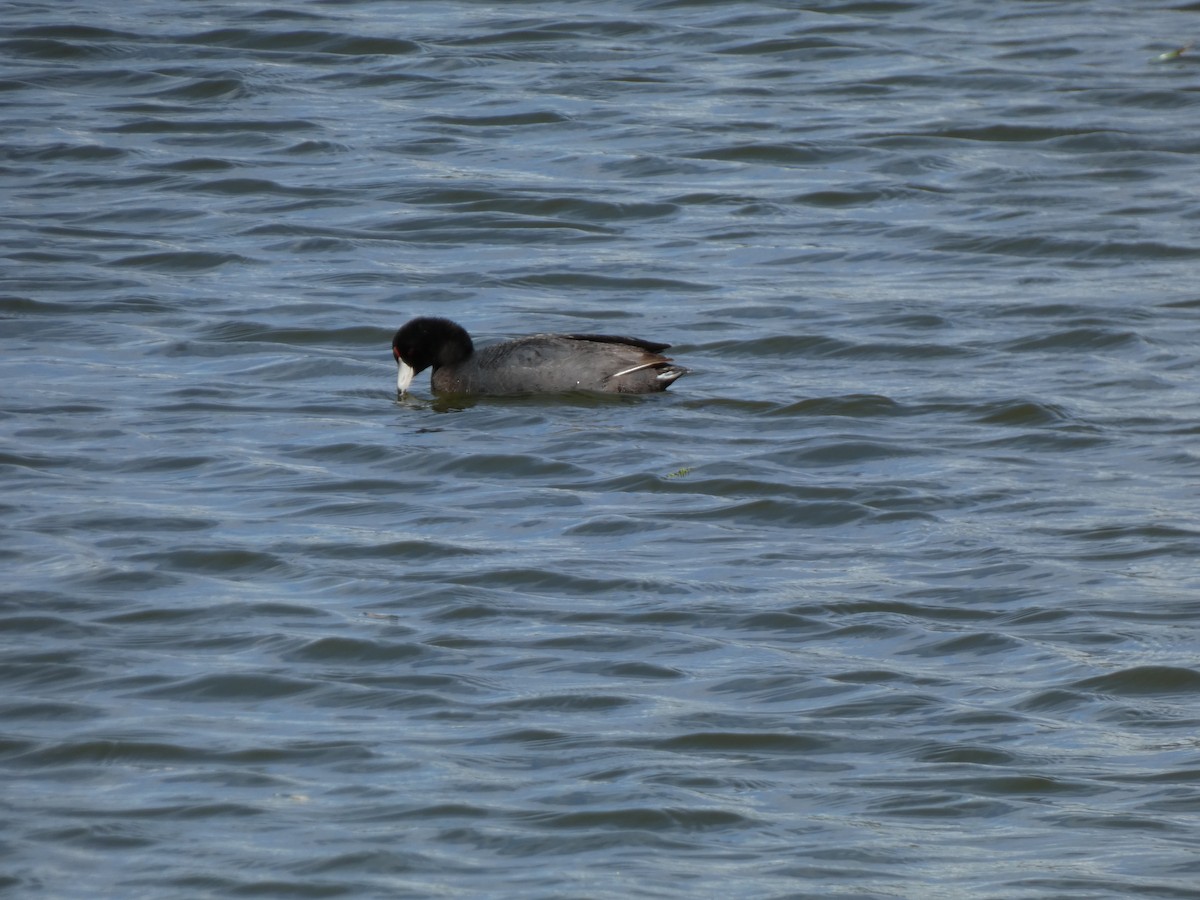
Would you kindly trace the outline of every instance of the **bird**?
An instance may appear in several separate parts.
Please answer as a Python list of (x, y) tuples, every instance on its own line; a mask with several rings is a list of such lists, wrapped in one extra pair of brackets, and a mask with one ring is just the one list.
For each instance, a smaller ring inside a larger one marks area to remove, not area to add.
[(643, 394), (662, 391), (690, 371), (660, 353), (671, 345), (629, 337), (600, 334), (535, 334), (497, 343), (476, 350), (468, 332), (458, 323), (439, 317), (417, 317), (399, 328), (392, 339), (392, 352), (398, 366), (397, 392), (404, 396), (416, 375), (431, 367), (431, 388), (438, 394), (495, 395), (582, 391)]

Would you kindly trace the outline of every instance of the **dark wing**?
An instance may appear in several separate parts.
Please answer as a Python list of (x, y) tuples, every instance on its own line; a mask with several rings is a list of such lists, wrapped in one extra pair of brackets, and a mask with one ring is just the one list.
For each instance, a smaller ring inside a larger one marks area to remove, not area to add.
[(657, 353), (670, 347), (669, 343), (654, 342), (642, 339), (624, 336), (597, 334), (568, 334), (563, 336), (573, 340), (587, 341), (603, 343), (628, 345), (640, 348), (648, 351)]

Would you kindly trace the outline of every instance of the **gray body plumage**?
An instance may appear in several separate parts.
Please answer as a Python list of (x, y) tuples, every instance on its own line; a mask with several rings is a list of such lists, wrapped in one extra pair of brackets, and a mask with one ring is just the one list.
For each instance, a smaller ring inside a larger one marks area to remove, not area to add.
[(625, 338), (605, 336), (540, 334), (503, 342), (479, 349), (471, 357), (459, 364), (435, 369), (432, 378), (433, 391), (441, 393), (493, 394), (554, 393), (585, 390), (619, 393), (647, 393), (663, 390), (686, 371), (655, 351), (669, 346)]

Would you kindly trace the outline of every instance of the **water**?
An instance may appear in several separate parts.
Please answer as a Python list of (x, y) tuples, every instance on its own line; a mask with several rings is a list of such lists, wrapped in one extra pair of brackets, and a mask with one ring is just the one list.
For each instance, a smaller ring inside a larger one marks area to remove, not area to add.
[[(1103, 3), (339, 3), (133, 3), (8, 3), (0, 36), (2, 518), (0, 886), (16, 897), (1200, 897), (1199, 497), (1198, 56), (1154, 59), (1197, 35), (1194, 8)], [(412, 397), (397, 401), (389, 334), (414, 314), (450, 315), (483, 340), (540, 330), (625, 332), (668, 342), (692, 374), (663, 396), (434, 401), (422, 376)]]

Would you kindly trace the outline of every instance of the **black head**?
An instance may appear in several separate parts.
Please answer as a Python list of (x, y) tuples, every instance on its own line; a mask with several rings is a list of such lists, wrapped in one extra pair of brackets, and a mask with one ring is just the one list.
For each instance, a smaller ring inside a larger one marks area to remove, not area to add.
[(448, 319), (435, 317), (420, 317), (410, 321), (400, 328), (393, 337), (393, 354), (397, 362), (410, 367), (416, 374), (431, 366), (436, 369), (442, 366), (457, 364), (469, 358), (474, 352), (472, 340), (464, 328)]

